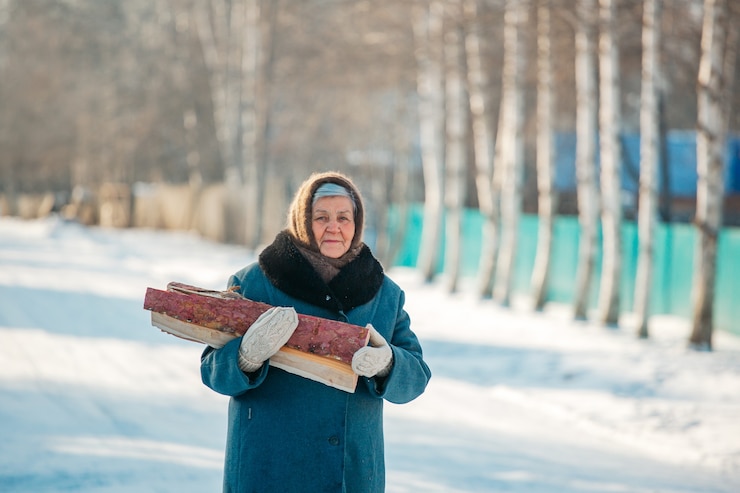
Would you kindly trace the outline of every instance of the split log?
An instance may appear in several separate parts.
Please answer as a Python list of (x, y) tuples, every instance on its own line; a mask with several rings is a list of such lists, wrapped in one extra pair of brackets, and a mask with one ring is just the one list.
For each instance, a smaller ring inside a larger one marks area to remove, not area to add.
[[(234, 292), (209, 290), (180, 283), (170, 282), (166, 291), (148, 288), (144, 299), (144, 309), (152, 311), (152, 324), (163, 331), (181, 338), (207, 344), (216, 348), (222, 347), (230, 341), (243, 335), (257, 318), (272, 306), (250, 300)], [(354, 392), (358, 376), (351, 370), (351, 360), (356, 351), (367, 344), (370, 334), (367, 328), (328, 319), (298, 314), (299, 323), (294, 333), (284, 347), (270, 359), (270, 365), (348, 392)]]

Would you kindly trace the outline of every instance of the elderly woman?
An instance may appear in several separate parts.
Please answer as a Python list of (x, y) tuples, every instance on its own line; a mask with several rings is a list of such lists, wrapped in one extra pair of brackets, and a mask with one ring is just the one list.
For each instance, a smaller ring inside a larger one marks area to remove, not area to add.
[[(407, 403), (423, 393), (431, 375), (418, 340), (410, 328), (410, 319), (404, 308), (404, 293), (386, 274), (362, 239), (364, 208), (358, 189), (347, 176), (331, 172), (312, 175), (298, 190), (288, 213), (288, 225), (259, 256), (259, 261), (237, 272), (228, 282), (245, 297), (277, 307), (263, 314), (241, 339), (235, 339), (220, 349), (207, 348), (202, 355), (201, 371), (203, 382), (214, 391), (230, 396), (224, 483), (224, 492), (367, 493), (384, 492), (385, 484), (383, 425), (383, 399), (396, 403)], [(361, 377), (353, 394), (271, 367), (268, 361), (290, 337), (297, 324), (296, 312), (366, 326), (370, 329), (370, 344), (354, 353), (352, 368)]]

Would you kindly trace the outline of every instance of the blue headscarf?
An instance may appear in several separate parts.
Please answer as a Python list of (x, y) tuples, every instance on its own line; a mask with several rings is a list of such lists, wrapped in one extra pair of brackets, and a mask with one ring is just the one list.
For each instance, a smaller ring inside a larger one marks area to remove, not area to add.
[(316, 191), (314, 192), (312, 200), (312, 207), (316, 204), (317, 200), (324, 197), (341, 196), (348, 197), (352, 201), (354, 211), (357, 208), (355, 199), (351, 192), (341, 185), (335, 183), (327, 182), (318, 187)]

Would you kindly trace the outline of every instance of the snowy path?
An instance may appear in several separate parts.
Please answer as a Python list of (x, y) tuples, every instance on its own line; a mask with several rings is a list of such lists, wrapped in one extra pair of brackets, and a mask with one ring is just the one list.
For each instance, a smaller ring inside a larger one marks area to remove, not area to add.
[[(407, 290), (408, 309), (434, 375), (426, 394), (408, 405), (386, 405), (388, 492), (502, 492), (571, 493), (596, 492), (734, 493), (740, 490), (740, 339), (717, 333), (717, 351), (708, 355), (684, 350), (686, 323), (667, 318), (654, 329), (655, 337), (646, 343), (635, 340), (628, 329), (611, 331), (583, 323), (573, 324), (557, 306), (545, 315), (533, 315), (522, 309), (504, 310), (463, 295), (447, 296), (436, 286), (420, 286), (409, 271), (390, 272)], [(44, 493), (49, 492), (220, 492), (227, 400), (201, 385), (198, 365), (201, 346), (156, 331), (141, 306), (146, 286), (162, 287), (171, 279), (221, 289), (228, 275), (251, 259), (241, 248), (212, 244), (185, 234), (89, 229), (52, 220), (28, 223), (0, 218), (0, 492)]]

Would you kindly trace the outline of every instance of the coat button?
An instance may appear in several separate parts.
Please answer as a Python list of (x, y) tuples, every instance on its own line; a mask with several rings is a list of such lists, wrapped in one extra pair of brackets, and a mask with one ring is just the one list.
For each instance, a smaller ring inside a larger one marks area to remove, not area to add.
[(328, 441), (331, 445), (335, 446), (339, 445), (339, 438), (335, 436), (330, 436), (332, 437), (329, 437)]
[(326, 301), (328, 301), (332, 298), (331, 297), (330, 295), (326, 295)]

